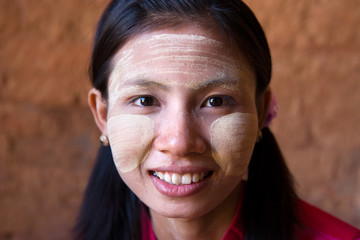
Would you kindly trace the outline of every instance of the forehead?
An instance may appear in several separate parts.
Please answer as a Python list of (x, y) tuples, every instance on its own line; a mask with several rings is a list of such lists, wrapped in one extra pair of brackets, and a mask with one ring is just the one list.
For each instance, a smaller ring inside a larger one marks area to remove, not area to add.
[(196, 26), (185, 26), (185, 27), (174, 29), (167, 29), (147, 32), (137, 35), (126, 43), (118, 52), (113, 59), (113, 70), (110, 76), (110, 86), (114, 83), (120, 84), (127, 81), (151, 78), (152, 79), (165, 80), (170, 84), (180, 83), (178, 80), (181, 79), (181, 84), (189, 85), (193, 85), (194, 81), (209, 80), (216, 78), (246, 79), (253, 78), (253, 72), (241, 52), (226, 42), (220, 35)]
[(198, 25), (193, 25), (185, 24), (170, 28), (159, 29), (151, 31), (147, 31), (136, 35), (132, 38), (124, 45), (123, 49), (131, 48), (132, 47), (141, 45), (145, 47), (146, 45), (150, 45), (155, 42), (161, 43), (178, 44), (185, 44), (187, 43), (194, 46), (201, 47), (207, 44), (219, 47), (229, 48), (230, 45), (226, 44), (226, 40), (221, 34), (214, 30), (207, 28), (202, 27)]

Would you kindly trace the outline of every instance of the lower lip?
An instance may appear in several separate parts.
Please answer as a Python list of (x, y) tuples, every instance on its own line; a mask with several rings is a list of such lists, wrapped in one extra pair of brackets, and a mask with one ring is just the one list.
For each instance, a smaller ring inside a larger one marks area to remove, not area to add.
[(199, 182), (186, 185), (173, 185), (161, 180), (158, 178), (152, 175), (150, 175), (152, 181), (156, 189), (162, 194), (169, 197), (186, 197), (195, 194), (205, 187), (208, 183), (210, 177), (206, 178)]

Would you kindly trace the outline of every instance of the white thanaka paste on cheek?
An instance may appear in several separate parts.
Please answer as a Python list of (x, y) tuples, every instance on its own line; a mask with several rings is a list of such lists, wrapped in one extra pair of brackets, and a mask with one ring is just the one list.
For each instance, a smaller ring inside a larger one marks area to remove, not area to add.
[(224, 172), (228, 175), (242, 176), (245, 172), (249, 163), (253, 151), (257, 136), (258, 126), (258, 119), (256, 114), (246, 113), (233, 113), (222, 117), (214, 121), (211, 126), (211, 136), (212, 154), (215, 161)]
[(132, 171), (142, 164), (146, 159), (151, 146), (154, 134), (154, 122), (148, 117), (143, 115), (122, 114), (108, 118), (108, 134), (112, 153), (115, 164), (118, 171), (124, 173)]

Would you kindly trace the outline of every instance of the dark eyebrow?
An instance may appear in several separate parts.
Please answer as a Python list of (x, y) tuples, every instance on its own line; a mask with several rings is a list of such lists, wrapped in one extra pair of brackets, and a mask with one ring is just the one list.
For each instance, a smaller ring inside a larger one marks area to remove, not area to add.
[(232, 79), (213, 79), (208, 81), (207, 81), (203, 83), (199, 84), (198, 89), (201, 90), (208, 88), (219, 86), (230, 87), (237, 87), (239, 83), (238, 80)]
[(136, 86), (144, 88), (158, 88), (163, 89), (165, 90), (169, 88), (166, 84), (165, 84), (150, 80), (151, 79), (134, 79), (136, 80), (129, 81), (125, 83), (125, 86)]

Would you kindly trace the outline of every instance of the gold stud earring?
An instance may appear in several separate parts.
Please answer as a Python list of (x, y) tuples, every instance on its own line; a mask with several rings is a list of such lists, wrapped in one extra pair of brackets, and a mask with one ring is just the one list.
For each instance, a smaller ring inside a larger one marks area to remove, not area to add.
[(109, 146), (109, 140), (107, 136), (103, 135), (101, 135), (100, 138), (100, 142), (101, 142), (103, 146)]

